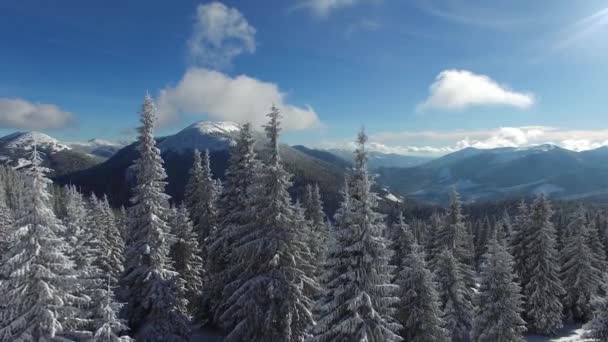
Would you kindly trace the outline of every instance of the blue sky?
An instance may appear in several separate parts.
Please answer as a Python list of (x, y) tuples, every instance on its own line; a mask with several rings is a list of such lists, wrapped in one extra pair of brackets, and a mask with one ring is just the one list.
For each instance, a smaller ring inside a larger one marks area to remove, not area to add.
[(6, 0), (0, 2), (0, 133), (36, 129), (65, 140), (107, 139), (120, 140), (132, 138), (138, 109), (146, 90), (158, 99), (160, 113), (159, 134), (169, 134), (199, 119), (263, 122), (266, 110), (273, 102), (283, 110), (287, 131), (283, 139), (290, 143), (326, 147), (347, 146), (362, 124), (368, 129), (374, 150), (399, 153), (442, 154), (464, 147), (522, 146), (548, 142), (579, 150), (608, 145), (608, 7), (605, 1), (563, 1), (354, 0), (166, 1), (106, 1), (102, 2)]

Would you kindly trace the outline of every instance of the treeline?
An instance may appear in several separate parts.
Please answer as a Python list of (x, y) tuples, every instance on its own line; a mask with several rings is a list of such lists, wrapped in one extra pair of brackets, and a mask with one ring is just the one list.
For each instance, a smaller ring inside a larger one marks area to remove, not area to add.
[(359, 132), (353, 167), (343, 185), (340, 206), (333, 218), (326, 217), (318, 186), (310, 184), (301, 198), (294, 201), (288, 193), (292, 175), (285, 170), (279, 151), (280, 113), (274, 106), (268, 115), (266, 150), (262, 157), (256, 154), (250, 125), (244, 125), (232, 148), (223, 183), (212, 177), (209, 154), (195, 151), (183, 203), (175, 205), (165, 193), (167, 175), (154, 139), (155, 105), (148, 95), (142, 107), (138, 143), (139, 156), (132, 167), (136, 180), (129, 208), (113, 210), (105, 197), (84, 196), (72, 185), (59, 190), (52, 188), (36, 148), (32, 151), (31, 166), (24, 174), (0, 168), (0, 341), (188, 341), (197, 327), (206, 326), (221, 328), (227, 341), (429, 341), (480, 342), (523, 341), (526, 332), (553, 336), (565, 321), (587, 322), (588, 338), (608, 342), (606, 229), (605, 216), (588, 213), (582, 205), (567, 215), (554, 215), (549, 200), (542, 195), (507, 212), (465, 216), (458, 194), (454, 192), (448, 210), (413, 218), (410, 211), (399, 210), (390, 220), (379, 211), (379, 199), (367, 167), (366, 134)]

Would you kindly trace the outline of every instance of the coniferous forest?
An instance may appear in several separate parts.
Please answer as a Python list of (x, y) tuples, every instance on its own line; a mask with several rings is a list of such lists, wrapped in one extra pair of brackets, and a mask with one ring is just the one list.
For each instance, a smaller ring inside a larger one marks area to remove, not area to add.
[(554, 336), (567, 324), (581, 324), (589, 341), (608, 341), (608, 218), (603, 207), (580, 202), (552, 202), (543, 194), (513, 202), (471, 206), (463, 204), (453, 189), (448, 207), (413, 211), (405, 206), (388, 207), (377, 194), (373, 174), (368, 168), (367, 137), (363, 129), (357, 134), (352, 166), (341, 187), (341, 199), (334, 214), (327, 216), (318, 184), (307, 184), (301, 196), (291, 196), (292, 176), (286, 169), (280, 153), (281, 113), (273, 106), (269, 111), (262, 141), (265, 154), (256, 152), (253, 126), (244, 124), (232, 146), (223, 181), (213, 175), (209, 151), (195, 151), (183, 201), (175, 201), (166, 193), (167, 175), (155, 138), (156, 102), (146, 95), (140, 113), (136, 160), (132, 166), (135, 178), (129, 205), (115, 208), (104, 194), (86, 193), (74, 185), (59, 186), (52, 183), (39, 150), (32, 148), (29, 167), (18, 171), (2, 166), (0, 173), (0, 341), (189, 341), (201, 331), (213, 331), (225, 341), (406, 342), (524, 342), (529, 335)]

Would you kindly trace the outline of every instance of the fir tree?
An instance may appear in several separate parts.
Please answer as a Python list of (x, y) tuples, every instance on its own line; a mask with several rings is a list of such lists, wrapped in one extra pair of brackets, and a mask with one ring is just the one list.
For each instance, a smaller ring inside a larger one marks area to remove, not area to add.
[[(593, 314), (593, 318), (586, 324), (582, 327), (586, 330), (584, 337), (593, 340), (591, 341), (608, 342), (608, 297), (604, 296), (599, 296), (594, 298), (592, 305), (594, 309)], [(602, 285), (602, 293), (608, 293), (608, 280), (605, 275)]]
[(400, 287), (399, 302), (396, 317), (403, 327), (400, 334), (404, 341), (415, 342), (446, 342), (451, 340), (448, 337), (447, 331), (443, 328), (445, 324), (442, 318), (442, 313), (439, 306), (439, 300), (432, 277), (432, 273), (427, 269), (423, 254), (417, 244), (413, 242), (408, 252), (403, 254), (403, 258), (402, 263), (403, 267), (397, 276), (396, 283)]
[(164, 193), (166, 173), (163, 167), (159, 149), (155, 145), (153, 133), (156, 111), (152, 98), (147, 94), (141, 112), (141, 121), (142, 125), (139, 129), (138, 149), (139, 157), (135, 162), (137, 180), (132, 201), (133, 205), (130, 209), (131, 223), (129, 242), (126, 252), (126, 268), (123, 280), (129, 301), (127, 307), (128, 320), (133, 336), (139, 341), (186, 341), (189, 337), (188, 322), (179, 308), (178, 291), (178, 274), (172, 270), (168, 255), (169, 249), (167, 238), (169, 229), (165, 221), (168, 196)]
[(210, 165), (210, 156), (208, 150), (206, 150), (202, 159), (199, 150), (195, 150), (193, 167), (190, 171), (190, 178), (185, 191), (185, 197), (188, 209), (191, 215), (193, 227), (198, 239), (198, 245), (203, 249), (203, 253), (206, 253), (208, 236), (212, 234), (217, 228), (217, 213), (216, 204), (218, 196), (216, 183), (212, 176)]
[(77, 300), (71, 293), (72, 289), (76, 284), (72, 263), (64, 253), (66, 249), (65, 243), (60, 237), (64, 232), (65, 228), (56, 217), (51, 208), (51, 198), (48, 189), (51, 182), (44, 174), (49, 170), (41, 166), (42, 158), (34, 145), (29, 173), (27, 194), (22, 211), (23, 215), (18, 218), (16, 228), (11, 233), (7, 254), (1, 266), (1, 273), (7, 277), (0, 284), (0, 296), (4, 302), (5, 306), (0, 313), (0, 341), (47, 341), (71, 334), (64, 319), (75, 316), (78, 312), (73, 305), (79, 304)]
[(311, 229), (309, 243), (309, 247), (315, 258), (314, 265), (322, 265), (327, 251), (326, 248), (328, 236), (327, 225), (325, 221), (325, 215), (323, 211), (323, 203), (321, 199), (319, 188), (317, 184), (313, 186), (307, 185), (303, 204), (304, 208), (305, 217), (310, 223)]
[(246, 271), (235, 280), (237, 287), (227, 302), (226, 309), (221, 316), (221, 320), (228, 323), (228, 332), (225, 341), (300, 341), (304, 339), (306, 330), (313, 322), (310, 311), (311, 299), (306, 296), (307, 288), (315, 288), (319, 286), (308, 276), (313, 268), (311, 264), (312, 256), (305, 241), (306, 231), (298, 230), (297, 217), (287, 190), (291, 186), (290, 175), (284, 170), (279, 153), (278, 139), (280, 130), (278, 109), (273, 106), (268, 116), (270, 120), (265, 128), (268, 139), (268, 159), (260, 171), (252, 201), (256, 213), (255, 220), (248, 225), (247, 233), (236, 242), (232, 261), (246, 266)]
[(134, 340), (128, 336), (122, 336), (121, 333), (128, 330), (128, 328), (123, 320), (119, 319), (118, 313), (123, 305), (118, 303), (115, 300), (114, 293), (110, 285), (111, 281), (108, 278), (107, 285), (107, 289), (99, 294), (101, 301), (97, 303), (97, 316), (100, 318), (95, 322), (96, 329), (92, 337), (92, 342), (132, 342)]
[(564, 239), (564, 247), (561, 253), (562, 267), (560, 276), (565, 291), (565, 295), (563, 299), (564, 308), (571, 316), (575, 321), (582, 322), (588, 321), (591, 317), (592, 312), (591, 303), (592, 297), (597, 294), (601, 280), (601, 271), (596, 266), (593, 252), (588, 244), (588, 232), (590, 228), (587, 225), (586, 217), (584, 209), (581, 206), (574, 215), (568, 228), (569, 232), (568, 236)]
[[(514, 271), (518, 278), (521, 288), (525, 289), (528, 282), (531, 276), (530, 273), (529, 258), (530, 250), (528, 244), (531, 237), (530, 231), (531, 225), (529, 208), (525, 201), (522, 199), (518, 207), (518, 211), (513, 226), (513, 230), (510, 242), (510, 251), (514, 260)], [(525, 290), (523, 294), (525, 295)]]
[(437, 261), (435, 275), (438, 286), (438, 290), (445, 328), (448, 332), (451, 341), (456, 342), (465, 342), (470, 340), (469, 335), (472, 325), (474, 309), (471, 299), (470, 289), (467, 288), (459, 261), (455, 258), (450, 249), (446, 248), (440, 255)]
[(101, 253), (97, 259), (97, 263), (100, 269), (106, 274), (110, 276), (110, 280), (111, 286), (116, 286), (124, 270), (124, 252), (125, 244), (119, 227), (115, 219), (114, 213), (110, 206), (107, 196), (102, 199), (97, 201), (94, 212), (95, 221), (98, 225), (95, 230), (99, 237), (101, 244)]
[(194, 232), (187, 208), (183, 205), (174, 210), (172, 226), (175, 241), (171, 248), (170, 254), (173, 261), (175, 269), (183, 280), (185, 285), (185, 291), (184, 295), (188, 302), (188, 312), (193, 314), (200, 304), (200, 292), (203, 286), (201, 277), (203, 273), (203, 263), (198, 244), (198, 237)]
[(481, 282), (478, 299), (478, 306), (473, 326), (472, 340), (476, 342), (513, 342), (524, 341), (523, 334), (526, 330), (524, 321), (521, 317), (523, 303), (519, 285), (515, 280), (512, 268), (513, 264), (512, 258), (504, 246), (494, 238), (490, 238), (481, 271)]
[(394, 273), (396, 276), (400, 274), (404, 266), (408, 265), (404, 263), (404, 259), (409, 256), (416, 243), (415, 237), (414, 237), (409, 226), (405, 224), (402, 212), (400, 212), (397, 221), (393, 225), (393, 231), (395, 235), (392, 237), (393, 243), (392, 249), (393, 253), (391, 264), (396, 267)]
[(593, 256), (593, 266), (604, 274), (608, 273), (608, 263), (606, 257), (605, 248), (603, 240), (601, 236), (601, 225), (597, 223), (597, 220), (591, 223), (588, 223), (587, 238), (587, 243), (591, 249)]
[(392, 271), (389, 265), (389, 255), (388, 242), (382, 237), (384, 226), (381, 215), (376, 212), (377, 196), (371, 190), (373, 181), (367, 170), (367, 152), (365, 148), (367, 137), (362, 130), (357, 139), (358, 147), (355, 152), (355, 166), (349, 181), (350, 189), (346, 188), (344, 200), (336, 218), (336, 223), (327, 262), (327, 273), (324, 277), (326, 291), (317, 303), (318, 322), (313, 332), (315, 341), (398, 341), (402, 339), (396, 334), (402, 327), (391, 319), (393, 313), (392, 309), (398, 300), (395, 296), (398, 287), (390, 284)]
[(559, 299), (564, 293), (559, 276), (559, 267), (555, 245), (555, 231), (551, 220), (552, 212), (550, 204), (542, 193), (535, 200), (532, 206), (529, 234), (529, 242), (526, 246), (529, 252), (528, 261), (530, 276), (529, 280), (526, 284), (524, 291), (526, 301), (525, 306), (526, 317), (528, 322), (528, 329), (532, 332), (544, 335), (554, 335), (558, 329), (562, 327), (562, 305)]
[(251, 209), (251, 195), (253, 183), (257, 176), (259, 162), (256, 158), (250, 124), (244, 124), (241, 129), (234, 145), (231, 149), (228, 167), (225, 173), (225, 189), (220, 199), (219, 214), (219, 225), (217, 230), (210, 235), (209, 250), (207, 255), (206, 268), (207, 276), (205, 280), (205, 291), (204, 298), (208, 301), (204, 304), (205, 309), (218, 325), (223, 323), (218, 320), (225, 308), (222, 304), (227, 302), (236, 286), (233, 282), (243, 271), (243, 265), (232, 262), (231, 255), (235, 244), (247, 231), (246, 226), (254, 219), (254, 213)]

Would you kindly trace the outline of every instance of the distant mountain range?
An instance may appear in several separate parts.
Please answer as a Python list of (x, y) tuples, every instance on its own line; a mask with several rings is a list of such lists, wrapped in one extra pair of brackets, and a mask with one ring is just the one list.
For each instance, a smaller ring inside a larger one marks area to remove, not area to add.
[[(368, 154), (368, 167), (373, 170), (384, 167), (412, 167), (420, 165), (430, 161), (434, 158), (433, 157), (404, 155), (392, 153), (385, 153), (374, 151), (370, 151)], [(352, 162), (353, 155), (353, 151), (344, 149), (329, 149), (326, 151), (347, 161)]]
[(35, 144), (43, 157), (44, 165), (52, 170), (52, 175), (61, 175), (88, 168), (99, 163), (103, 160), (97, 156), (81, 152), (74, 149), (68, 144), (59, 141), (45, 134), (37, 132), (16, 132), (0, 138), (0, 163), (18, 169), (26, 168), (31, 164), (30, 157)]
[(464, 200), (470, 202), (526, 197), (542, 192), (554, 198), (567, 199), (585, 199), (603, 201), (608, 199), (608, 148), (604, 147), (594, 150), (579, 152), (570, 151), (553, 145), (542, 145), (526, 148), (507, 148), (483, 149), (467, 148), (415, 167), (407, 168), (380, 168), (378, 182), (408, 198), (445, 203), (451, 188), (456, 188), (461, 194)]
[[(384, 199), (394, 202), (402, 202), (409, 199), (438, 203), (445, 203), (452, 188), (456, 188), (467, 202), (489, 201), (531, 196), (541, 192), (560, 199), (583, 199), (597, 201), (608, 201), (608, 147), (576, 153), (553, 145), (541, 145), (527, 148), (508, 148), (486, 149), (467, 148), (436, 159), (371, 152), (370, 157), (370, 169), (377, 174), (378, 190)], [(137, 155), (135, 143), (127, 145), (95, 139), (80, 143), (63, 143), (45, 134), (34, 132), (18, 132), (0, 138), (0, 163), (21, 169), (29, 165), (28, 157), (35, 142), (44, 155), (46, 165), (55, 170), (52, 175), (59, 184), (74, 184), (88, 192), (107, 193), (115, 205), (127, 204), (134, 179), (130, 168)], [(168, 193), (177, 200), (181, 200), (194, 149), (210, 150), (214, 175), (222, 179), (229, 155), (228, 148), (233, 143), (240, 126), (234, 123), (201, 121), (193, 124), (175, 134), (157, 139), (169, 178)], [(299, 146), (281, 145), (281, 153), (288, 171), (294, 175), (292, 193), (295, 198), (300, 198), (305, 184), (318, 182), (330, 212), (338, 205), (340, 197), (339, 192), (346, 172), (352, 165), (352, 152), (340, 150), (322, 150)], [(260, 155), (264, 154), (263, 143), (266, 137), (260, 132), (255, 132), (256, 149)]]
[[(228, 161), (229, 153), (228, 148), (232, 144), (240, 128), (237, 124), (229, 122), (212, 122), (202, 121), (187, 127), (174, 135), (158, 138), (157, 145), (160, 149), (168, 176), (167, 193), (179, 202), (183, 197), (184, 189), (193, 160), (193, 150), (196, 148), (202, 151), (206, 149), (210, 150), (212, 171), (216, 177), (223, 178)], [(137, 157), (136, 142), (121, 149), (107, 160), (92, 167), (56, 177), (56, 182), (60, 184), (75, 184), (86, 192), (94, 191), (99, 194), (107, 193), (114, 205), (127, 204), (131, 194), (131, 189), (134, 184), (134, 177), (131, 167)], [(306, 184), (313, 183), (319, 184), (328, 212), (333, 212), (339, 202), (339, 191), (343, 183), (345, 167), (309, 155), (287, 145), (281, 145), (280, 151), (286, 168), (293, 176), (293, 186), (291, 190), (293, 198), (301, 198)], [(257, 153), (263, 157), (265, 136), (257, 131), (254, 135)]]

